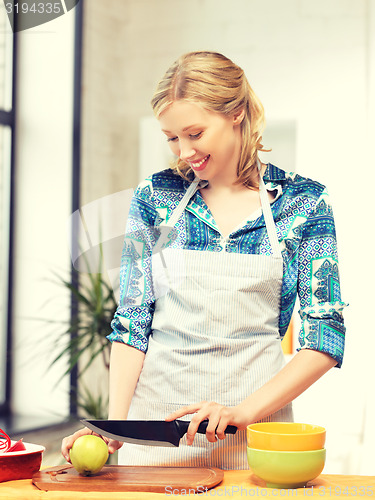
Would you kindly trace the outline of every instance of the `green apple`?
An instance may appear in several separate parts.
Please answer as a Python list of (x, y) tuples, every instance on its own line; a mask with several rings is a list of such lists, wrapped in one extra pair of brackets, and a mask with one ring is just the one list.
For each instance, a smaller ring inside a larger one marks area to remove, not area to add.
[(99, 472), (107, 461), (108, 455), (108, 448), (104, 440), (97, 436), (93, 435), (83, 435), (76, 439), (70, 451), (70, 459), (72, 464), (79, 474), (86, 476), (95, 474)]

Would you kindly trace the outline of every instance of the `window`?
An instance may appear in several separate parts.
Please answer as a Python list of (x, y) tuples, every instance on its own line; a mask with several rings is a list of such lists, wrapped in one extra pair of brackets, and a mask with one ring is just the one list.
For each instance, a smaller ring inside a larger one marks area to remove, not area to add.
[(0, 413), (5, 413), (7, 409), (9, 363), (8, 355), (9, 341), (9, 320), (8, 316), (9, 302), (9, 286), (11, 275), (10, 255), (11, 243), (11, 194), (13, 157), (12, 153), (14, 122), (13, 89), (13, 77), (14, 69), (13, 60), (15, 36), (12, 32), (4, 6), (0, 10)]

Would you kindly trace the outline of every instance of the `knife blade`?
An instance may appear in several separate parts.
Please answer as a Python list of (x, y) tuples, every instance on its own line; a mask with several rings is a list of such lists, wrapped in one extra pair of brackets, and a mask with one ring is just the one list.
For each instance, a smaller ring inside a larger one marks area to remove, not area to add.
[[(112, 420), (82, 419), (81, 421), (86, 427), (99, 434), (118, 441), (151, 446), (178, 447), (181, 439), (187, 431), (190, 422), (181, 420), (168, 421), (144, 420)], [(205, 420), (200, 423), (197, 432), (205, 435), (209, 420)], [(224, 432), (227, 434), (235, 434), (238, 428), (229, 424)]]

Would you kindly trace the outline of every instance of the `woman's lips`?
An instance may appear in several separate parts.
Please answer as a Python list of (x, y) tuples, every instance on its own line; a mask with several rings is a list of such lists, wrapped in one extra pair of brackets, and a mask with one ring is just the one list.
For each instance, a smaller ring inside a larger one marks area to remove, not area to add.
[(210, 157), (210, 155), (207, 155), (207, 156), (200, 160), (196, 162), (189, 161), (190, 166), (191, 166), (194, 171), (199, 171), (204, 169), (205, 168)]

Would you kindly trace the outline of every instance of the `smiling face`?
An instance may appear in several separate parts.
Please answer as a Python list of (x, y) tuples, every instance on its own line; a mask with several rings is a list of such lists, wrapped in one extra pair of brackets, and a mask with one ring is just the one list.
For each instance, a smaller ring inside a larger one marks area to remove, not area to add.
[(237, 178), (237, 168), (239, 161), (241, 149), (241, 133), (240, 129), (243, 113), (229, 117), (220, 113), (208, 111), (197, 104), (182, 100), (176, 100), (167, 109), (160, 114), (159, 121), (162, 130), (166, 136), (171, 149), (174, 154), (189, 165), (200, 179), (207, 180), (211, 183), (219, 183), (232, 184)]

